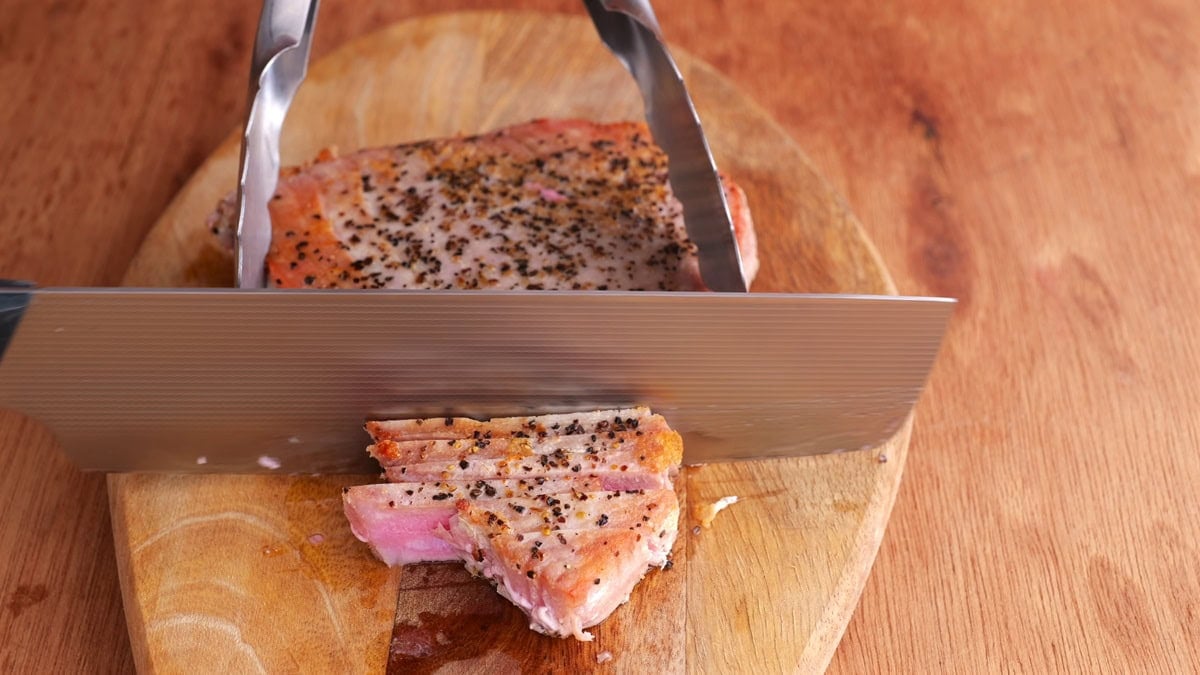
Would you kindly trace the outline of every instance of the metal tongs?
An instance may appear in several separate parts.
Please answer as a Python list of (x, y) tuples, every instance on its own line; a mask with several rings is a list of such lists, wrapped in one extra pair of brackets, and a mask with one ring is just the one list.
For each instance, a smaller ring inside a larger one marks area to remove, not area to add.
[(727, 200), (710, 150), (699, 119), (679, 71), (668, 51), (649, 0), (583, 0), (602, 40), (632, 74), (643, 97), (646, 120), (656, 143), (666, 152), (669, 159), (669, 180), (673, 193), (683, 206), (685, 225), (689, 236), (697, 246), (701, 276), (706, 286), (713, 291), (746, 292), (747, 288)]
[(264, 0), (252, 56), (248, 103), (240, 161), (237, 197), (237, 283), (239, 288), (261, 288), (265, 286), (265, 261), (270, 245), (272, 232), (268, 204), (275, 191), (280, 169), (279, 142), (283, 123), (294, 96), (306, 74), (319, 0)]
[[(745, 292), (747, 288), (728, 204), (704, 132), (678, 69), (665, 46), (657, 20), (649, 0), (583, 0), (601, 39), (632, 74), (643, 97), (646, 118), (653, 136), (669, 157), (669, 179), (673, 192), (682, 204), (687, 234), (697, 246), (701, 276), (706, 286), (714, 291)], [(249, 104), (242, 149), (238, 191), (237, 276), (239, 288), (262, 288), (265, 282), (264, 265), (272, 236), (267, 202), (274, 193), (279, 173), (279, 141), (282, 123), (296, 91), (305, 76), (319, 0), (264, 0), (252, 61)]]

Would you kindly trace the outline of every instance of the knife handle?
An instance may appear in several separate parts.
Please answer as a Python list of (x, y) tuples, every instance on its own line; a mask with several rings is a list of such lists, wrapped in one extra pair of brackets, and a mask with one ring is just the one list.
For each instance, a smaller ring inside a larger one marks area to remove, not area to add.
[(16, 331), (32, 297), (32, 291), (35, 286), (32, 282), (18, 280), (0, 279), (0, 359), (1, 359)]

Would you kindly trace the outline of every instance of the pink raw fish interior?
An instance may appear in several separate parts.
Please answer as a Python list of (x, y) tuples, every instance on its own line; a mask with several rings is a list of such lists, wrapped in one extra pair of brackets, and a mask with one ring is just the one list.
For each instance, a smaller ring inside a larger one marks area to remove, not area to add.
[(497, 425), (460, 418), (379, 422), (367, 424), (376, 442), (369, 450), (385, 467), (386, 483), (345, 488), (344, 506), (354, 534), (390, 566), (420, 562), (462, 561), (472, 573), (495, 583), (498, 592), (527, 613), (532, 629), (550, 635), (591, 640), (587, 628), (605, 619), (625, 601), (649, 568), (666, 566), (678, 530), (679, 505), (671, 481), (683, 454), (680, 437), (646, 409), (496, 420)]

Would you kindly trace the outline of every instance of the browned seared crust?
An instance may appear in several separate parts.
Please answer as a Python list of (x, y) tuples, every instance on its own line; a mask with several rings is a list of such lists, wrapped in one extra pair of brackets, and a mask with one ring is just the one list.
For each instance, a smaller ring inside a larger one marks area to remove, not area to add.
[(653, 414), (644, 407), (580, 413), (551, 414), (535, 416), (496, 418), (485, 421), (456, 417), (377, 421), (369, 421), (365, 427), (374, 440), (414, 441), (423, 440), (442, 440), (519, 437), (542, 437), (557, 435), (599, 434), (631, 428), (651, 431), (666, 428), (666, 421), (659, 415)]
[(402, 464), (411, 465), (429, 462), (473, 462), (495, 460), (514, 462), (530, 458), (538, 462), (543, 455), (553, 458), (579, 454), (601, 457), (615, 453), (632, 454), (641, 466), (656, 473), (682, 461), (682, 439), (672, 430), (645, 432), (639, 429), (630, 429), (626, 431), (546, 439), (511, 437), (425, 441), (404, 441), (382, 440), (368, 447), (370, 454), (385, 467)]

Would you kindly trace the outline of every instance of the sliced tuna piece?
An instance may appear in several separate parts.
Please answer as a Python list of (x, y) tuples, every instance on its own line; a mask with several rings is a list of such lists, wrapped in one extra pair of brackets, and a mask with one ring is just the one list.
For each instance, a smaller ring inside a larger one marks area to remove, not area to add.
[(582, 452), (567, 452), (557, 443), (546, 444), (560, 446), (552, 452), (534, 453), (530, 439), (514, 439), (496, 452), (471, 452), (477, 449), (473, 444), (461, 449), (458, 454), (434, 461), (405, 462), (400, 458), (409, 453), (397, 451), (395, 441), (381, 441), (368, 449), (385, 467), (391, 480), (419, 481), (497, 479), (533, 476), (551, 478), (571, 475), (609, 477), (621, 481), (620, 474), (629, 474), (628, 480), (640, 487), (628, 489), (642, 489), (667, 483), (669, 471), (680, 463), (682, 455), (682, 441), (675, 431), (665, 431), (624, 441), (606, 441), (611, 449), (597, 448), (603, 443), (578, 444)]
[(675, 447), (681, 442), (677, 433), (666, 428), (658, 430), (630, 429), (587, 434), (523, 437), (484, 437), (476, 438), (400, 441), (384, 439), (368, 447), (368, 452), (383, 466), (441, 461), (448, 462), (473, 461), (492, 459), (519, 461), (530, 459), (541, 461), (541, 457), (555, 457), (567, 452), (598, 456), (621, 451), (632, 452), (639, 456), (668, 458), (668, 464), (677, 463)]
[[(347, 488), (343, 494), (345, 510), (353, 532), (359, 539), (369, 543), (377, 556), (389, 565), (456, 560), (457, 556), (441, 537), (455, 516), (458, 501), (474, 504), (502, 522), (513, 532), (541, 534), (592, 527), (604, 524), (641, 531), (651, 522), (654, 510), (677, 507), (674, 492), (668, 489), (640, 491), (570, 491), (554, 493), (538, 493), (536, 488), (522, 488), (521, 496), (505, 496), (511, 489), (497, 490), (489, 483), (486, 490), (473, 486), (468, 490), (455, 490), (453, 486), (434, 484), (385, 484)], [(449, 497), (459, 493), (476, 496), (454, 500)], [(587, 481), (578, 481), (580, 487), (591, 487)]]
[(616, 489), (597, 479), (575, 477), (557, 480), (535, 479), (426, 482), (422, 483), (387, 483), (348, 487), (343, 490), (344, 509), (355, 537), (369, 544), (376, 556), (389, 565), (457, 560), (457, 556), (436, 533), (439, 528), (445, 528), (456, 511), (455, 505), (458, 500), (478, 501), (523, 499), (556, 494), (572, 497), (574, 490), (583, 493)]
[(537, 416), (495, 418), (485, 421), (468, 418), (432, 418), (405, 420), (371, 421), (364, 426), (375, 442), (383, 440), (403, 441), (479, 439), (510, 437), (520, 438), (604, 434), (610, 431), (640, 430), (646, 433), (668, 429), (665, 419), (643, 407), (579, 413), (551, 414)]
[(679, 507), (671, 480), (682, 458), (682, 440), (661, 418), (644, 409), (480, 421), (461, 419), (374, 422), (367, 426), (376, 442), (369, 450), (383, 464), (390, 483), (349, 488), (344, 491), (345, 511), (356, 536), (369, 544), (379, 558), (390, 565), (461, 559), (473, 573), (491, 579), (501, 594), (526, 612), (534, 629), (552, 636), (592, 639), (586, 629), (604, 619), (625, 600), (649, 567), (665, 565), (677, 532)]
[(443, 536), (464, 561), (470, 571), (493, 582), (500, 593), (527, 614), (532, 629), (549, 635), (590, 641), (592, 636), (586, 629), (604, 620), (630, 597), (631, 592), (650, 567), (665, 566), (677, 533), (679, 508), (672, 492), (669, 497), (645, 495), (586, 529), (544, 532), (536, 536), (518, 532), (492, 511), (463, 500), (457, 504), (458, 513)]
[(446, 470), (443, 465), (391, 466), (384, 471), (388, 481), (403, 483), (409, 480), (424, 482), (520, 479), (526, 477), (557, 481), (569, 481), (575, 478), (600, 480), (606, 489), (621, 490), (640, 490), (661, 488), (671, 483), (669, 472), (649, 473), (642, 471), (621, 471), (619, 466), (610, 465), (597, 469), (576, 473), (564, 468), (556, 468), (534, 473), (524, 473), (519, 466), (515, 472), (499, 472), (490, 474), (480, 470), (456, 473)]

